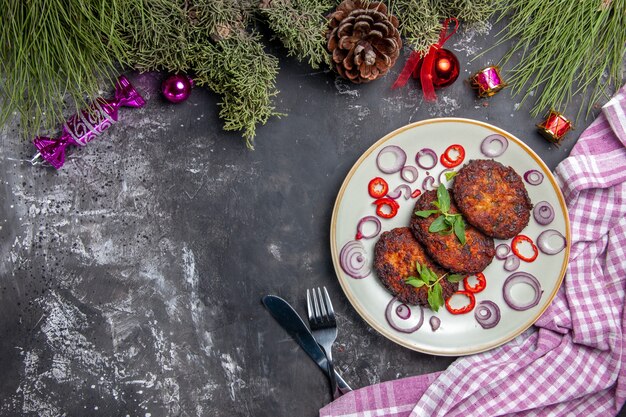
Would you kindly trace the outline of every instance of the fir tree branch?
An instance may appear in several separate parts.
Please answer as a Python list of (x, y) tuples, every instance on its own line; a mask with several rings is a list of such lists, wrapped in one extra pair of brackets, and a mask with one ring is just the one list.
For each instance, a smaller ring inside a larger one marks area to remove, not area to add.
[(219, 115), (225, 121), (224, 130), (241, 130), (249, 148), (254, 149), (253, 142), (257, 125), (266, 123), (270, 116), (280, 116), (271, 105), (271, 100), (278, 92), (275, 88), (275, 80), (278, 69), (278, 60), (264, 51), (258, 35), (241, 32), (234, 36), (221, 40), (215, 44), (207, 44), (199, 47), (198, 52), (201, 58), (201, 62), (196, 69), (198, 84), (207, 86), (217, 93), (222, 94), (223, 98)]
[(441, 29), (442, 22), (438, 11), (433, 8), (429, 0), (393, 0), (391, 3), (391, 13), (397, 16), (400, 22), (399, 30), (401, 34), (405, 39), (408, 46), (418, 52), (426, 52), (432, 44), (436, 43)]
[(287, 49), (289, 56), (294, 56), (300, 61), (307, 59), (311, 67), (317, 69), (323, 63), (330, 64), (329, 54), (326, 48), (326, 41), (325, 32), (327, 28), (327, 22), (324, 16), (337, 2), (330, 0), (264, 0), (260, 6), (262, 15), (266, 18), (269, 26)]
[(127, 58), (135, 68), (145, 71), (165, 69), (170, 72), (191, 72), (198, 86), (204, 85), (222, 96), (220, 116), (224, 121), (224, 129), (241, 131), (248, 147), (252, 148), (257, 124), (264, 124), (272, 116), (278, 115), (272, 105), (272, 99), (278, 92), (275, 87), (278, 65), (277, 59), (265, 52), (258, 35), (245, 30), (253, 10), (252, 2), (230, 0), (133, 0), (123, 15), (128, 18), (120, 28), (126, 34), (125, 38), (131, 45)]
[(495, 0), (454, 0), (450, 1), (440, 0), (430, 0), (433, 6), (444, 19), (448, 17), (456, 17), (460, 20), (471, 23), (487, 21), (494, 11)]
[(417, 52), (426, 52), (432, 44), (437, 42), (443, 21), (449, 17), (455, 17), (462, 21), (473, 23), (486, 21), (490, 17), (494, 10), (493, 4), (495, 0), (389, 0), (392, 13), (396, 15), (400, 21), (400, 31), (409, 46)]

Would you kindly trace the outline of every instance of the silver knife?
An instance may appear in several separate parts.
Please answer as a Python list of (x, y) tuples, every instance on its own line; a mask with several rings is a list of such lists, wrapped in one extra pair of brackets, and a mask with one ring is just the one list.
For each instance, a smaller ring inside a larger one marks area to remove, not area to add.
[[(324, 372), (328, 376), (328, 368), (326, 355), (318, 344), (308, 328), (299, 315), (288, 302), (278, 296), (272, 295), (267, 295), (262, 298), (263, 303), (273, 317), (317, 364)], [(342, 395), (352, 390), (339, 374), (335, 371), (335, 375), (339, 391)]]

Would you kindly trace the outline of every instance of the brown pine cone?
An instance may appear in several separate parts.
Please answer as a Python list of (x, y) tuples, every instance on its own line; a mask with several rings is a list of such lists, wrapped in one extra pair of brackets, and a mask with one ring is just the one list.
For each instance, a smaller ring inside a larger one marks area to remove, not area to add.
[(350, 80), (355, 83), (366, 83), (381, 77), (395, 64), (402, 46), (401, 38), (397, 28), (399, 23), (396, 17), (388, 13), (387, 7), (383, 3), (373, 2), (368, 4), (359, 0), (344, 0), (329, 17), (329, 29), (327, 33), (327, 48), (332, 54), (332, 59), (334, 67), (341, 76)]

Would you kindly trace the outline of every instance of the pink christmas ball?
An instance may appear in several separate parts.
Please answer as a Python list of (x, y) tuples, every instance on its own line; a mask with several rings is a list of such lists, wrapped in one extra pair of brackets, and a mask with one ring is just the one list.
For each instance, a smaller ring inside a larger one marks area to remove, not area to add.
[(193, 82), (191, 78), (182, 74), (176, 74), (170, 76), (163, 81), (161, 88), (163, 96), (169, 101), (173, 103), (179, 103), (186, 100), (190, 95)]

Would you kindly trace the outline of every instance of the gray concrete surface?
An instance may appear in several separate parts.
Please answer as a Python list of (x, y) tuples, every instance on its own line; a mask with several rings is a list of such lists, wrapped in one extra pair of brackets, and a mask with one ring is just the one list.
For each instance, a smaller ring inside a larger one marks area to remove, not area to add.
[(410, 122), (440, 116), (467, 117), (495, 124), (520, 137), (553, 168), (566, 156), (589, 120), (577, 120), (577, 129), (558, 150), (538, 135), (526, 104), (506, 90), (488, 100), (477, 100), (466, 81), (469, 74), (502, 56), (502, 47), (470, 62), (477, 52), (492, 44), (496, 28), (462, 30), (447, 43), (461, 61), (461, 79), (440, 93), (437, 104), (424, 103), (416, 83), (394, 92), (389, 88), (404, 62), (402, 58), (389, 76), (370, 85), (354, 86), (325, 71), (315, 71), (290, 59), (276, 43), (269, 48), (281, 61), (276, 108), (289, 115), (259, 128), (256, 152), (249, 151), (237, 134), (224, 132), (217, 116), (219, 97), (196, 87), (189, 100), (177, 106), (163, 102), (157, 89), (164, 74), (128, 74), (149, 103), (142, 109), (122, 109), (120, 123), (110, 129), (102, 139), (72, 153), (63, 170), (41, 169), (25, 162), (34, 153), (31, 144), (18, 140), (15, 125), (2, 133), (0, 176), (0, 376), (0, 416), (313, 416), (330, 398), (325, 377), (263, 309), (259, 297), (272, 292), (288, 299), (304, 314), (305, 288), (326, 285), (334, 298), (340, 329), (335, 357), (339, 370), (354, 387), (444, 369), (453, 359), (420, 354), (395, 345), (371, 329), (349, 305), (334, 275), (329, 246), (330, 215), (336, 194), (348, 170), (363, 151), (383, 135)]

